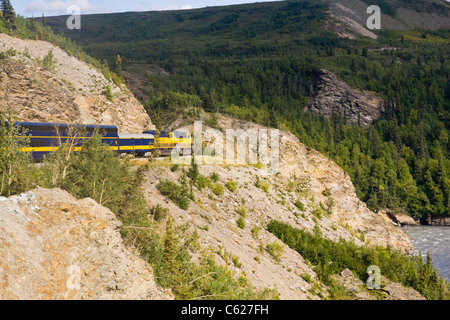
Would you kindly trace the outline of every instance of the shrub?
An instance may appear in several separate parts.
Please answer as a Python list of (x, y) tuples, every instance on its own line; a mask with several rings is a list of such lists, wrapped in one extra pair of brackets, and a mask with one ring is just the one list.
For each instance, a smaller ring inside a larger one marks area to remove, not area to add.
[(113, 97), (111, 89), (111, 88), (109, 85), (105, 87), (103, 92), (102, 93), (109, 101), (113, 101)]
[[(197, 232), (190, 233), (188, 225), (176, 226), (171, 218), (168, 219), (164, 229), (160, 230), (158, 226), (145, 219), (141, 220), (132, 221), (132, 226), (138, 224), (146, 228), (141, 229), (124, 227), (126, 239), (140, 248), (142, 254), (153, 267), (155, 274), (155, 278), (159, 285), (165, 288), (171, 288), (176, 298), (180, 300), (203, 299), (257, 300), (262, 299), (276, 299), (278, 296), (275, 290), (257, 290), (248, 283), (245, 277), (237, 277), (225, 266), (221, 266), (216, 263), (214, 255), (209, 251), (200, 252), (197, 264), (192, 256), (192, 252), (199, 251), (198, 236)], [(233, 256), (232, 261), (238, 267), (242, 266), (238, 258)], [(229, 257), (223, 257), (227, 261)]]
[(13, 49), (11, 48), (5, 51), (0, 52), (0, 60), (3, 60), (16, 55), (16, 51)]
[(276, 261), (280, 261), (283, 255), (283, 248), (279, 243), (275, 241), (275, 242), (267, 244), (266, 247), (266, 249), (270, 254)]
[(240, 217), (238, 221), (237, 222), (237, 226), (242, 229), (246, 228), (245, 227), (245, 219), (244, 221), (243, 217)]
[(219, 179), (219, 175), (216, 173), (212, 173), (210, 177), (213, 182), (217, 182)]
[(163, 219), (167, 216), (169, 209), (162, 206), (163, 205), (158, 204), (157, 205), (152, 207), (151, 209), (151, 213), (156, 221), (159, 221)]
[(302, 273), (304, 274), (301, 274), (301, 276), (307, 283), (311, 283), (312, 279), (310, 274), (306, 273)]
[(43, 67), (48, 70), (50, 71), (54, 71), (55, 67), (55, 63), (54, 58), (53, 51), (54, 50), (50, 49), (45, 57), (43, 58), (42, 63)]
[(245, 208), (244, 206), (240, 206), (237, 210), (237, 212), (240, 216), (244, 218), (246, 217), (246, 213), (247, 213)]
[(197, 187), (200, 191), (207, 186), (209, 181), (208, 182), (209, 178), (203, 175), (199, 175), (197, 179), (196, 187), (197, 185)]
[[(29, 146), (30, 140), (24, 131), (19, 126), (13, 125), (17, 120), (9, 111), (5, 112), (0, 112), (0, 195), (8, 197), (8, 196), (26, 191), (32, 184), (31, 173), (34, 169), (30, 153), (21, 152), (22, 148)], [(4, 121), (7, 121), (10, 125), (6, 126)]]
[(224, 185), (232, 192), (236, 191), (237, 187), (235, 182), (231, 180), (230, 180)]
[(218, 183), (216, 183), (210, 186), (210, 187), (213, 193), (218, 196), (222, 196), (224, 193), (223, 187), (222, 184)]
[(258, 175), (256, 178), (255, 186), (258, 188), (260, 188), (267, 193), (268, 193), (268, 191), (269, 185), (266, 183), (262, 181), (261, 180)]
[(198, 178), (200, 174), (199, 172), (198, 165), (195, 161), (194, 157), (192, 157), (191, 160), (191, 165), (187, 173), (187, 177), (189, 177), (194, 184), (196, 183)]
[(186, 176), (183, 174), (180, 179), (182, 185), (178, 185), (177, 183), (167, 180), (163, 180), (159, 183), (157, 187), (161, 194), (165, 195), (182, 209), (187, 210), (189, 207), (189, 203), (192, 198), (192, 195), (189, 190), (186, 179)]
[(241, 268), (242, 265), (240, 261), (239, 262), (239, 257), (235, 256), (232, 256), (232, 260), (235, 267), (240, 268)]
[(254, 226), (251, 230), (252, 236), (255, 240), (256, 239), (258, 238), (258, 235), (260, 228), (255, 226), (255, 228)]
[(331, 195), (331, 190), (328, 188), (326, 188), (326, 189), (322, 191), (322, 195), (328, 197), (332, 196)]
[(304, 211), (305, 210), (304, 205), (301, 201), (297, 201), (296, 200), (295, 205), (300, 211)]
[(59, 187), (67, 191), (77, 198), (91, 198), (108, 208), (122, 219), (127, 219), (131, 214), (146, 213), (146, 205), (141, 188), (144, 166), (135, 171), (131, 171), (129, 162), (120, 160), (114, 151), (109, 150), (109, 145), (102, 144), (100, 135), (95, 135), (90, 139), (84, 140), (81, 145), (81, 150), (75, 153), (70, 148), (70, 142), (66, 142), (45, 158), (41, 167), (38, 184), (44, 187)]

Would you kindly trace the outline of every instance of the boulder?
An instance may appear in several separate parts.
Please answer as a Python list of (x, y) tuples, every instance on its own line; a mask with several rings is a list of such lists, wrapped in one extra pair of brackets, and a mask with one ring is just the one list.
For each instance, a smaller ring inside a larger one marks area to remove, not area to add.
[(101, 206), (92, 199), (78, 200), (61, 189), (43, 189), (39, 188), (26, 193), (8, 198), (0, 197), (0, 300), (112, 300), (174, 299), (171, 291), (162, 289), (156, 284), (151, 266), (145, 261), (126, 248), (119, 233), (121, 223), (110, 210)]

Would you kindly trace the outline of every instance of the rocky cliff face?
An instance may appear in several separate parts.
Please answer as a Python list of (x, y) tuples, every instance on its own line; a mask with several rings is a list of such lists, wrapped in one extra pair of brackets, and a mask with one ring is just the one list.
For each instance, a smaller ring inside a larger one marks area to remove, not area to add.
[(315, 112), (322, 114), (327, 117), (331, 117), (334, 113), (342, 117), (351, 123), (358, 123), (363, 126), (368, 126), (375, 120), (379, 118), (384, 110), (384, 104), (383, 99), (374, 92), (357, 90), (351, 87), (345, 82), (339, 79), (333, 72), (326, 70), (320, 70), (314, 80), (313, 96), (311, 98), (309, 104), (305, 107), (305, 111), (309, 110)]
[[(238, 274), (245, 274), (250, 283), (259, 288), (277, 288), (281, 299), (319, 299), (312, 289), (317, 278), (311, 266), (297, 253), (281, 243), (276, 237), (267, 231), (265, 227), (270, 220), (274, 219), (288, 223), (295, 227), (312, 232), (317, 225), (325, 237), (334, 240), (341, 238), (352, 240), (359, 245), (378, 244), (385, 246), (389, 245), (411, 253), (411, 245), (408, 237), (398, 228), (378, 214), (371, 211), (356, 196), (354, 187), (348, 175), (332, 161), (314, 150), (309, 151), (296, 137), (287, 132), (281, 132), (279, 174), (265, 177), (257, 167), (246, 165), (199, 165), (200, 173), (207, 176), (216, 173), (222, 186), (230, 180), (235, 181), (237, 189), (233, 192), (224, 187), (224, 195), (217, 195), (207, 188), (200, 191), (194, 188), (195, 201), (191, 203), (188, 210), (181, 209), (161, 194), (156, 187), (160, 180), (168, 179), (177, 182), (181, 174), (180, 170), (173, 172), (167, 164), (150, 166), (144, 187), (145, 196), (150, 206), (161, 205), (167, 208), (177, 224), (187, 223), (198, 232), (202, 246), (212, 249), (217, 255), (217, 262), (227, 265)], [(258, 125), (239, 120), (218, 116), (218, 127), (225, 129), (267, 129)], [(282, 256), (277, 259), (264, 249), (275, 241), (283, 247)], [(318, 215), (314, 213), (321, 203), (326, 205), (331, 197), (335, 201), (329, 214)], [(245, 209), (245, 226), (242, 230), (236, 223)], [(300, 210), (295, 204), (298, 200), (304, 204), (304, 210)], [(391, 299), (400, 299), (400, 296), (391, 295)], [(240, 264), (232, 263), (230, 256)], [(305, 281), (308, 276), (313, 280), (309, 282)], [(303, 192), (297, 192), (300, 185)]]
[[(0, 33), (0, 53), (9, 49), (15, 50), (16, 55), (8, 59), (0, 61), (0, 110), (10, 109), (18, 114), (19, 120), (23, 121), (76, 123), (114, 125), (118, 126), (120, 132), (133, 133), (140, 133), (144, 130), (153, 128), (151, 120), (143, 107), (125, 87), (119, 87), (107, 80), (101, 72), (47, 42), (32, 40), (23, 40)], [(51, 50), (53, 57), (53, 67), (48, 70), (42, 66), (42, 62)], [(108, 100), (104, 93), (107, 87), (111, 87), (112, 101)]]
[(121, 224), (111, 211), (99, 205), (91, 199), (77, 200), (66, 192), (59, 189), (50, 190), (38, 188), (29, 192), (8, 198), (0, 197), (0, 299), (43, 299), (47, 300), (62, 299), (174, 299), (170, 291), (164, 290), (157, 286), (154, 280), (152, 268), (144, 261), (125, 248), (118, 230)]

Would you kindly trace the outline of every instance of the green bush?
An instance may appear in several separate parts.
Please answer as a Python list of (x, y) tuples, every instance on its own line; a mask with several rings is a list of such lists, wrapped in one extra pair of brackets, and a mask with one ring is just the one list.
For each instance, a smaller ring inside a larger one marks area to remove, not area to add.
[(237, 183), (232, 180), (229, 180), (225, 185), (228, 189), (229, 190), (232, 192), (236, 191), (237, 188), (236, 184)]
[(158, 204), (157, 205), (152, 207), (151, 209), (151, 213), (156, 221), (159, 221), (163, 219), (167, 216), (169, 210), (168, 208), (164, 208), (162, 205)]
[(322, 191), (322, 195), (328, 197), (332, 196), (331, 195), (331, 190), (328, 188), (326, 188), (326, 189)]
[(262, 181), (261, 180), (258, 175), (256, 178), (255, 186), (258, 188), (260, 188), (267, 193), (268, 193), (269, 185), (266, 183)]
[(246, 228), (245, 227), (245, 219), (244, 221), (243, 217), (240, 217), (237, 222), (237, 226), (242, 229)]
[(189, 207), (190, 200), (192, 199), (192, 195), (187, 184), (186, 176), (183, 174), (180, 180), (181, 181), (181, 185), (178, 184), (169, 180), (161, 180), (157, 187), (159, 191), (170, 199), (182, 209), (187, 210)]
[(283, 248), (279, 243), (275, 241), (275, 242), (267, 244), (266, 247), (266, 249), (270, 254), (276, 261), (280, 261), (283, 255)]
[(187, 176), (192, 182), (194, 184), (196, 183), (198, 178), (200, 174), (198, 167), (198, 165), (195, 161), (194, 157), (192, 157), (191, 160), (191, 165), (188, 170), (187, 175)]
[(113, 95), (111, 89), (111, 88), (108, 84), (106, 87), (105, 85), (104, 91), (102, 93), (109, 101), (113, 101)]
[(209, 181), (208, 177), (207, 177), (203, 175), (199, 175), (197, 179), (197, 183), (196, 184), (197, 188), (201, 191), (203, 189), (208, 185)]
[(224, 193), (223, 187), (221, 183), (214, 183), (216, 184), (212, 184), (210, 187), (213, 193), (218, 196), (222, 196)]
[(301, 201), (297, 201), (296, 200), (295, 205), (299, 210), (303, 212), (304, 211), (305, 211), (304, 205)]
[(35, 171), (32, 162), (31, 153), (22, 152), (23, 148), (29, 147), (30, 141), (23, 128), (15, 125), (5, 125), (5, 120), (10, 124), (17, 122), (17, 119), (11, 112), (7, 111), (5, 112), (0, 112), (0, 195), (8, 197), (8, 196), (26, 191), (33, 184), (32, 177), (32, 173)]
[(54, 71), (55, 67), (55, 63), (54, 58), (53, 51), (51, 48), (48, 52), (48, 54), (43, 58), (42, 63), (43, 67), (48, 70), (50, 71)]
[(3, 60), (16, 55), (16, 51), (13, 49), (11, 48), (5, 51), (0, 52), (0, 60)]
[(216, 173), (212, 173), (210, 177), (213, 182), (218, 182), (219, 178), (219, 175)]
[(245, 218), (247, 213), (245, 208), (244, 206), (240, 206), (237, 210), (237, 212), (241, 217)]

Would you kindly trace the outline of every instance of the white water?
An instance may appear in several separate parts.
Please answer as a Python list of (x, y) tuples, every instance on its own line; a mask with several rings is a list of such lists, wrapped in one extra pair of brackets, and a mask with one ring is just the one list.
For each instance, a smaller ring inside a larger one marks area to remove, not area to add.
[(432, 264), (434, 268), (438, 269), (439, 275), (448, 280), (450, 280), (450, 227), (436, 226), (411, 226), (402, 228), (402, 230), (410, 237), (415, 253), (421, 253), (425, 259), (429, 251), (432, 260)]

